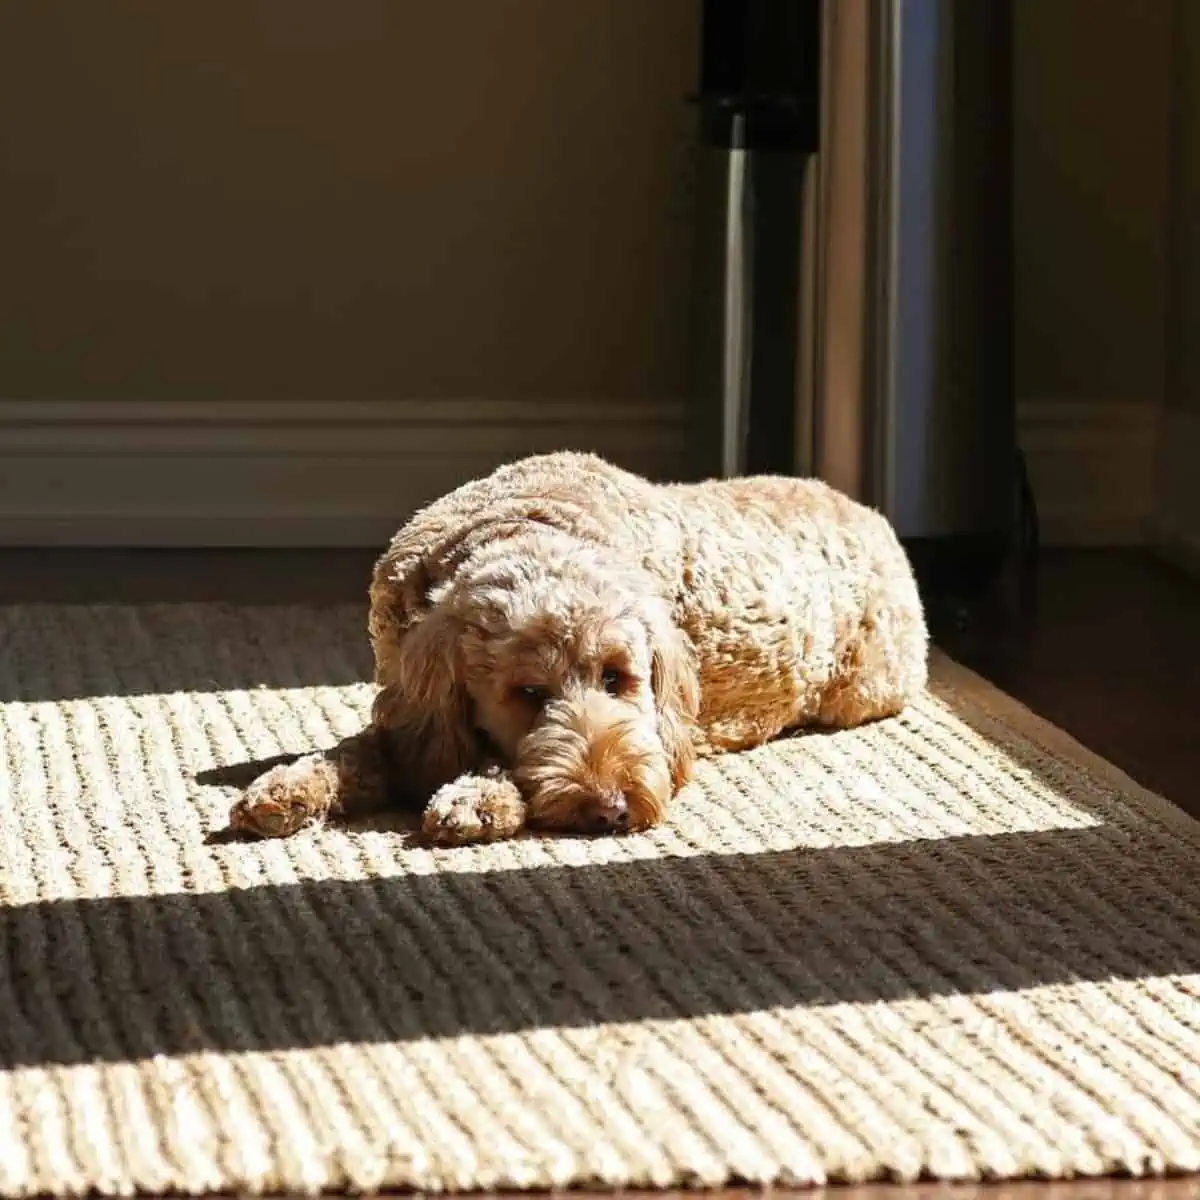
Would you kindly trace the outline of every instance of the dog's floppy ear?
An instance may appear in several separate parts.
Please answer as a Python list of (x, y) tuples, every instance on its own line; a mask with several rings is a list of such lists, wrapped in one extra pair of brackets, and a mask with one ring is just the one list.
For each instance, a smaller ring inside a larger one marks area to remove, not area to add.
[(399, 789), (423, 803), (439, 786), (476, 767), (477, 749), (470, 700), (462, 684), (460, 647), (462, 625), (453, 611), (439, 604), (406, 613), (406, 619), (376, 633), (377, 682), (381, 685), (373, 706), (373, 723), (388, 733), (393, 749), (393, 776)]
[(690, 779), (696, 756), (695, 746), (692, 735), (699, 709), (700, 691), (694, 652), (691, 644), (666, 614), (657, 614), (650, 624), (651, 642), (651, 682), (657, 712), (660, 736), (670, 763), (673, 787), (677, 790)]

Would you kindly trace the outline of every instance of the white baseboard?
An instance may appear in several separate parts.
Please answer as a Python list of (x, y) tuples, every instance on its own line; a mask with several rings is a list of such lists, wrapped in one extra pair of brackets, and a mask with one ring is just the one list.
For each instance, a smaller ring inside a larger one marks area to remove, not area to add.
[(1050, 546), (1125, 546), (1145, 543), (1148, 522), (1154, 509), (1156, 448), (1161, 410), (1155, 401), (1102, 403), (1051, 400), (1021, 403), (1018, 407), (1019, 440), (1024, 452), (1037, 504), (1043, 544)]
[[(417, 507), (461, 482), (521, 454), (568, 448), (592, 450), (654, 478), (678, 478), (688, 473), (689, 409), (684, 400), (650, 398), (638, 403), (552, 397), (541, 403), (470, 400), (281, 403), (46, 401), (0, 401), (0, 545), (87, 546), (378, 546)], [(1037, 500), (1044, 542), (1049, 545), (1127, 545), (1142, 542), (1153, 512), (1157, 408), (1151, 403), (1026, 402), (1019, 407), (1019, 430)], [(1194, 531), (1171, 503), (1155, 533), (1159, 539), (1172, 521)], [(1171, 470), (1189, 480), (1188, 457), (1179, 441)]]
[(1200, 578), (1200, 415), (1168, 411), (1163, 414), (1156, 472), (1157, 482), (1154, 511), (1149, 522), (1149, 539), (1156, 552)]
[(58, 401), (0, 401), (0, 546), (380, 546), (419, 505), (515, 456), (558, 449), (591, 450), (655, 478), (675, 478), (686, 472), (688, 422), (685, 403), (651, 398), (639, 403), (552, 398), (543, 402), (459, 401), (455, 400), (304, 403), (234, 403)]

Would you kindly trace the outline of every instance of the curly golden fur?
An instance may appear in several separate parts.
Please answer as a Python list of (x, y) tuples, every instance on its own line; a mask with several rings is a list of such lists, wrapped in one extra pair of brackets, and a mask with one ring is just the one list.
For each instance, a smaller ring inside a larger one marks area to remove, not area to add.
[(232, 825), (263, 836), (282, 836), (331, 815), (351, 816), (394, 801), (424, 806), (424, 832), (436, 841), (460, 842), (512, 836), (524, 827), (595, 833), (634, 831), (661, 823), (698, 757), (745, 749), (806, 726), (847, 727), (897, 714), (926, 684), (929, 635), (907, 555), (886, 518), (816, 480), (761, 476), (665, 486), (651, 483), (589, 454), (563, 452), (522, 459), (464, 485), (421, 510), (401, 529), (377, 563), (370, 589), (369, 625), (378, 687), (370, 727), (335, 748), (271, 770), (254, 782), (234, 807)]

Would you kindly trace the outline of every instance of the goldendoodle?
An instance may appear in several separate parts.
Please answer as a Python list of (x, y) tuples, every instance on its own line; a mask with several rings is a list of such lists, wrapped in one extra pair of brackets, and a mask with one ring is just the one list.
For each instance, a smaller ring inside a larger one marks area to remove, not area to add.
[(886, 518), (817, 480), (768, 476), (657, 485), (588, 454), (562, 452), (526, 458), (464, 485), (421, 510), (400, 530), (376, 565), (370, 590), (369, 626), (378, 687), (369, 727), (333, 748), (272, 769), (253, 782), (232, 809), (232, 827), (262, 836), (285, 836), (330, 816), (351, 817), (393, 803), (422, 805), (424, 834), (441, 843), (510, 838), (524, 827), (595, 834), (641, 830), (660, 823), (700, 757), (749, 748), (803, 726), (848, 727), (897, 714), (926, 684), (929, 633), (907, 555)]

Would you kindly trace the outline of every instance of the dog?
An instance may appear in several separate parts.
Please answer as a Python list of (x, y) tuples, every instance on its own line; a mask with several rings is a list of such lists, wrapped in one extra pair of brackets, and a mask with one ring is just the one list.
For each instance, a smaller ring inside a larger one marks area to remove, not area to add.
[(422, 831), (432, 843), (467, 843), (512, 837), (524, 829), (595, 835), (643, 831), (662, 823), (700, 758), (748, 749), (806, 727), (847, 728), (898, 715), (927, 685), (929, 635), (919, 590), (906, 552), (887, 518), (817, 479), (762, 476), (668, 484), (653, 483), (589, 453), (559, 452), (523, 458), (467, 483), (423, 508), (398, 532), (373, 569), (368, 622), (377, 689), (368, 727), (332, 748), (273, 768), (250, 784), (231, 810), (233, 830), (264, 837), (286, 836), (327, 819), (358, 817), (393, 803), (423, 807)]

